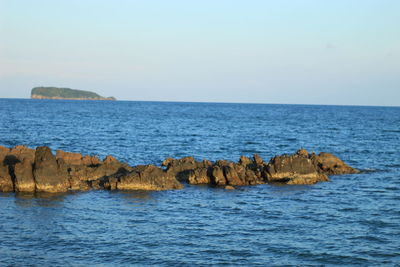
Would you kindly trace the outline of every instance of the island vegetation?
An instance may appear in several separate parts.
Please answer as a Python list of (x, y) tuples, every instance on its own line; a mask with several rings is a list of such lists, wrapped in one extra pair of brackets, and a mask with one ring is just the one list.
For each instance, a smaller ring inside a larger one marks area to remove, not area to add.
[(31, 92), (31, 98), (36, 99), (58, 99), (81, 100), (117, 100), (113, 97), (105, 97), (101, 96), (96, 93), (88, 91), (73, 89), (68, 88), (48, 87), (34, 87)]

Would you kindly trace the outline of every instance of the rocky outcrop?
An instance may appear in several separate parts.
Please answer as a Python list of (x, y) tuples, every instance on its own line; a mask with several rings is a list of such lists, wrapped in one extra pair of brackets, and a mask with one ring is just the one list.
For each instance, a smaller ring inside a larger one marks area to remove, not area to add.
[(135, 190), (139, 189), (152, 190), (158, 190), (179, 189), (183, 188), (182, 184), (178, 182), (176, 178), (172, 175), (164, 170), (153, 165), (144, 165), (135, 167), (132, 171), (126, 173), (118, 174), (110, 177), (116, 179), (116, 189), (125, 190)]
[(300, 151), (293, 155), (284, 155), (275, 157), (270, 160), (266, 167), (266, 170), (269, 182), (279, 182), (289, 184), (313, 184), (322, 181), (329, 181), (327, 175), (319, 171), (308, 156), (304, 156)]
[(95, 156), (83, 155), (76, 153), (57, 150), (56, 155), (47, 147), (39, 147), (35, 150), (22, 146), (17, 146), (11, 149), (0, 146), (0, 192), (47, 192), (52, 193), (73, 190), (107, 189), (110, 190), (118, 189), (125, 190), (160, 190), (179, 189), (184, 186), (176, 180), (175, 175), (153, 165), (148, 165), (133, 167), (119, 161), (115, 157), (108, 155), (102, 160)]
[(48, 147), (37, 147), (35, 154), (35, 160), (34, 165), (33, 174), (35, 178), (36, 191), (41, 192), (64, 192), (68, 190), (69, 186), (67, 174), (63, 169), (59, 167), (56, 158)]
[(349, 166), (332, 154), (322, 152), (318, 155), (314, 154), (309, 154), (305, 149), (300, 149), (295, 154), (289, 155), (284, 155), (273, 157), (267, 164), (259, 155), (255, 154), (252, 159), (242, 156), (237, 163), (220, 160), (214, 163), (207, 161), (199, 162), (190, 157), (179, 159), (168, 159), (162, 163), (167, 167), (167, 172), (174, 174), (179, 181), (185, 182), (191, 184), (208, 184), (216, 186), (230, 186), (253, 185), (267, 183), (300, 184), (312, 184), (324, 181), (329, 181), (328, 175), (339, 174), (347, 174), (358, 173), (359, 171)]
[(36, 186), (35, 181), (33, 174), (33, 165), (31, 161), (27, 159), (23, 159), (23, 161), (21, 162), (16, 163), (14, 168), (15, 180), (15, 191), (18, 192), (33, 192), (36, 190)]
[(142, 165), (133, 167), (119, 161), (110, 155), (102, 160), (95, 156), (57, 150), (54, 156), (49, 147), (39, 147), (34, 150), (21, 145), (10, 149), (0, 146), (0, 192), (65, 192), (71, 190), (87, 190), (94, 189), (117, 190), (167, 190), (184, 188), (181, 182), (196, 185), (203, 184), (231, 189), (238, 186), (271, 183), (296, 184), (312, 184), (323, 181), (328, 181), (328, 175), (349, 174), (360, 172), (351, 167), (335, 156), (328, 153), (310, 154), (304, 149), (298, 151), (294, 154), (277, 156), (266, 162), (257, 154), (250, 158), (243, 156), (236, 162), (221, 160), (213, 162), (207, 160), (197, 161), (192, 157), (177, 159), (168, 158), (162, 164), (163, 168), (152, 165)]
[(333, 175), (352, 174), (359, 173), (359, 170), (353, 168), (349, 166), (340, 159), (337, 157), (329, 153), (321, 152), (319, 155), (313, 154), (309, 157), (318, 170), (323, 173), (327, 175)]
[(10, 192), (14, 191), (14, 188), (12, 179), (9, 173), (9, 167), (3, 164), (0, 164), (0, 192)]

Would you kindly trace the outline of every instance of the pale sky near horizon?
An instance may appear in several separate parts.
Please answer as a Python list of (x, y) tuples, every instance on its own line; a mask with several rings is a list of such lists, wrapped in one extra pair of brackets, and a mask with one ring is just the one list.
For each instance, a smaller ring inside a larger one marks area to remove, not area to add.
[(45, 0), (0, 0), (0, 98), (28, 98), (34, 86), (55, 86), (94, 91), (104, 96), (113, 96), (122, 100), (274, 103), (299, 104), (378, 105), (400, 106), (400, 0), (337, 0), (333, 1), (301, 0), (281, 0), (271, 1), (241, 0), (163, 1), (149, 0), (137, 1), (67, 0), (63, 1)]

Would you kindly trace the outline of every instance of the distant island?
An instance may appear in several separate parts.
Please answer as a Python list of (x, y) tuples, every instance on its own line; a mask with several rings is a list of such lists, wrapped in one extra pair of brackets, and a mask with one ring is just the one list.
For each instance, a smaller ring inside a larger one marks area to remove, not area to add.
[(72, 89), (68, 88), (48, 87), (34, 87), (31, 92), (31, 99), (56, 99), (79, 100), (117, 100), (113, 97), (105, 97), (101, 96), (96, 93), (88, 91)]

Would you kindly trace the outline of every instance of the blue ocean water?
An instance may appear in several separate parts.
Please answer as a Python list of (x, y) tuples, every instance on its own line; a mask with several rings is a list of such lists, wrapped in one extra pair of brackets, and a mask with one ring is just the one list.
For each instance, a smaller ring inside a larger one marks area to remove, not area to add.
[(363, 170), (362, 174), (331, 177), (331, 181), (307, 186), (287, 186), (265, 185), (241, 187), (233, 191), (203, 186), (185, 186), (184, 190), (153, 192), (91, 191), (47, 196), (31, 196), (0, 192), (0, 266), (130, 266), (243, 265), (247, 266), (284, 265), (400, 265), (400, 107), (384, 107), (194, 103), (30, 100), (0, 99), (0, 145), (9, 147), (22, 144), (32, 147), (46, 145), (52, 148), (103, 156), (110, 154), (133, 165), (150, 163), (158, 165), (167, 157), (193, 156), (198, 159), (225, 159), (236, 161), (242, 155), (260, 154), (265, 160), (277, 154), (292, 153), (302, 147), (315, 152), (324, 151), (334, 153), (352, 166)]

